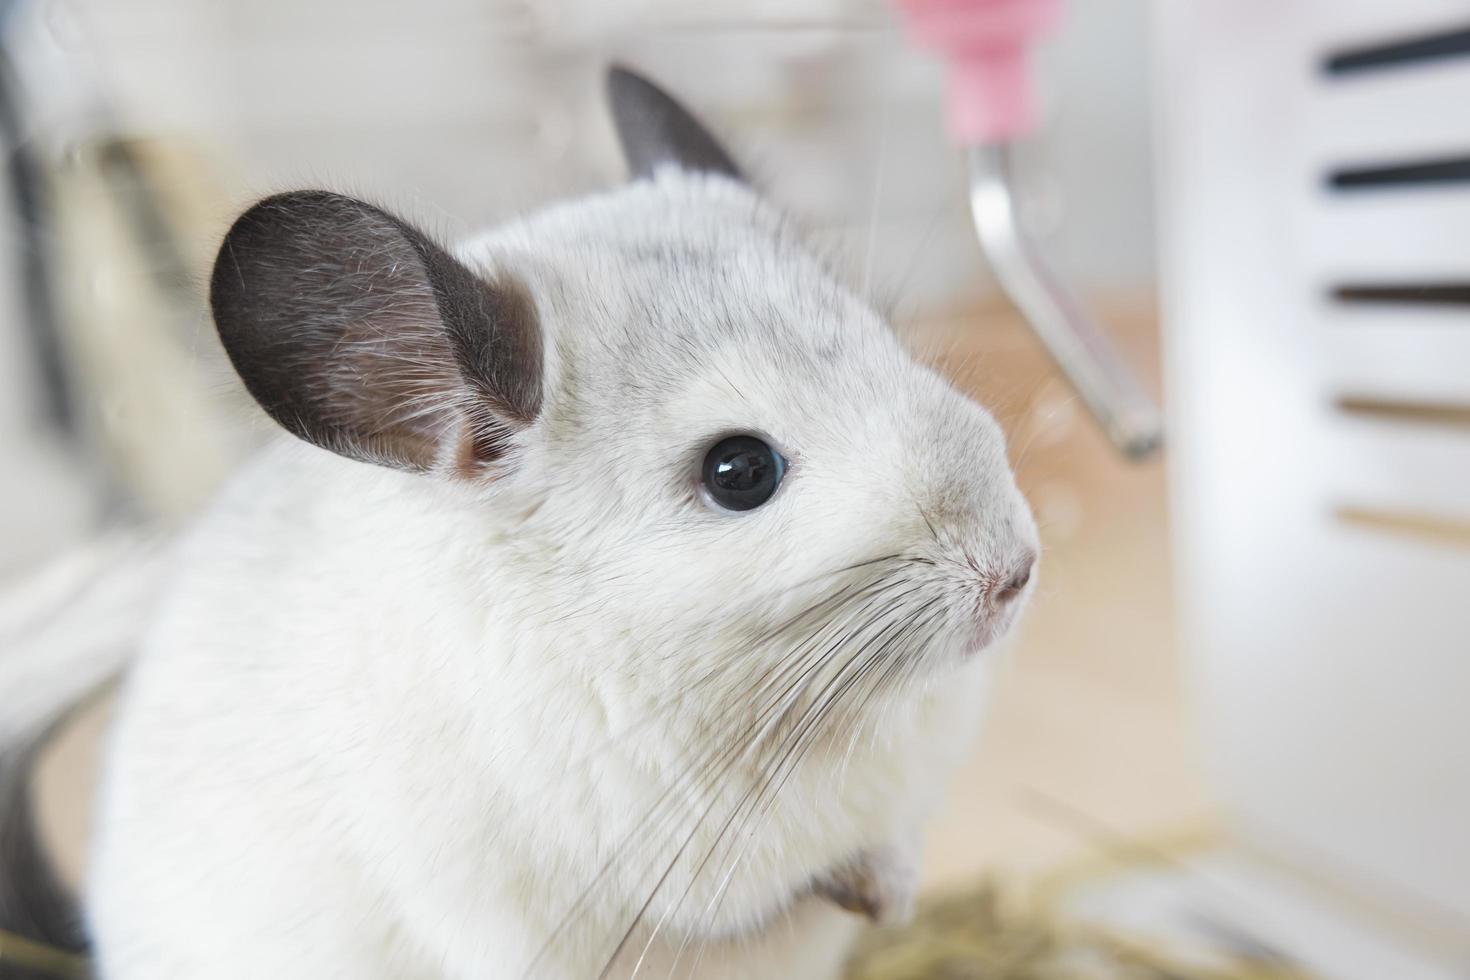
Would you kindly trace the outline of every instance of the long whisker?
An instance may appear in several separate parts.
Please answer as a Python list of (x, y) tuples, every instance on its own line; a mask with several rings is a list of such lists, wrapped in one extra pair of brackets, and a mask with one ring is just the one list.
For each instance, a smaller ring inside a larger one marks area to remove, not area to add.
[[(750, 700), (757, 702), (770, 690), (778, 686), (794, 672), (798, 675), (786, 683), (786, 687), (763, 704), (745, 729), (734, 739), (712, 739), (713, 748), (698, 764), (700, 769), (713, 769), (709, 781), (715, 781), (731, 769), (743, 752), (759, 742), (763, 736), (759, 730), (777, 720), (784, 711), (783, 706), (821, 658), (811, 656), (810, 651), (833, 629), (830, 621), (826, 627), (787, 655), (764, 675), (767, 680), (759, 684)], [(662, 813), (665, 803), (679, 791), (689, 787), (685, 782), (675, 782), (666, 788), (650, 809), (647, 819), (631, 830), (557, 926), (534, 958), (532, 967), (542, 959), (556, 939), (571, 923), (577, 911), (590, 896), (598, 883), (621, 858), (623, 849), (635, 836), (648, 831), (648, 821), (658, 816), (658, 826), (666, 822), (669, 813)], [(646, 910), (646, 902), (604, 969), (604, 974), (626, 943)], [(858, 567), (889, 559), (885, 557), (858, 563), (850, 567)], [(677, 853), (663, 877), (667, 876), (679, 859)], [(696, 832), (700, 822), (695, 821)]]
[[(554, 779), (562, 778), (566, 772), (587, 767), (605, 752), (620, 744), (625, 737), (662, 718), (659, 710), (678, 703), (694, 690), (716, 679), (730, 669), (728, 663), (715, 663), (696, 677), (660, 695), (640, 719), (613, 733), (596, 747), (575, 758), (557, 766)], [(773, 640), (839, 600), (853, 598), (856, 585), (850, 585), (807, 606), (782, 623), (756, 638), (756, 642)], [(784, 586), (767, 594), (772, 597), (787, 593), (793, 589), (819, 583), (827, 579), (882, 563), (902, 559), (900, 554), (888, 554), (853, 563), (809, 577), (793, 586)], [(779, 663), (768, 670), (768, 674), (779, 667)]]
[(872, 733), (877, 726), (871, 723), (867, 725), (861, 723), (874, 696), (879, 692), (901, 685), (902, 681), (894, 679), (899, 675), (910, 676), (924, 659), (922, 652), (925, 637), (929, 636), (935, 624), (942, 620), (942, 614), (931, 601), (920, 606), (915, 615), (918, 621), (911, 620), (904, 639), (908, 650), (908, 656), (889, 656), (887, 665), (856, 703), (846, 710), (845, 716), (856, 719), (857, 723), (851, 725), (852, 734), (834, 777), (839, 784), (844, 780), (859, 741), (866, 730)]
[[(898, 573), (920, 560), (892, 553), (870, 558), (816, 575), (807, 584), (894, 562), (895, 568), (845, 585), (804, 606), (753, 638), (752, 646), (778, 645), (790, 638), (795, 642), (749, 683), (744, 695), (727, 699), (732, 709), (716, 719), (688, 758), (683, 775), (669, 781), (642, 819), (632, 826), (551, 931), (526, 970), (529, 977), (609, 876), (634, 853), (647, 853), (647, 846), (631, 847), (636, 839), (659, 840), (683, 823), (687, 828), (671, 838), (672, 854), (663, 849), (658, 872), (597, 977), (606, 980), (679, 868), (690, 868), (680, 894), (665, 906), (644, 940), (631, 975), (637, 977), (660, 934), (675, 919), (711, 863), (728, 864), (694, 929), (685, 929), (671, 966), (671, 978), (695, 936), (702, 936), (695, 968), (702, 958), (720, 908), (760, 829), (767, 823), (786, 784), (836, 720), (853, 716), (853, 701), (864, 705), (911, 660), (890, 654), (938, 620), (933, 601), (920, 601), (925, 586)], [(729, 663), (717, 663), (658, 700), (668, 704), (728, 673)], [(731, 794), (720, 788), (744, 761), (759, 757), (749, 785), (730, 803)], [(644, 716), (571, 764), (585, 764), (628, 733), (657, 718), (657, 711)], [(689, 852), (699, 835), (710, 834), (710, 843), (696, 862)], [(729, 806), (717, 828), (708, 825), (721, 804)], [(854, 742), (850, 742), (841, 767), (845, 771)], [(709, 803), (684, 806), (707, 795)], [(820, 675), (835, 664), (824, 681)]]
[[(533, 959), (527, 970), (527, 976), (550, 950), (556, 940), (570, 925), (585, 902), (591, 898), (597, 886), (621, 860), (628, 845), (637, 837), (648, 833), (650, 820), (656, 829), (661, 828), (667, 821), (669, 814), (677, 814), (677, 809), (665, 812), (665, 806), (684, 790), (696, 787), (691, 783), (675, 781), (669, 784), (650, 807), (646, 819), (633, 826), (613, 850), (612, 854), (596, 873), (577, 899), (556, 925)], [(731, 767), (747, 744), (747, 738), (735, 738), (729, 740), (715, 739), (711, 750), (700, 756), (698, 762), (690, 768), (700, 771), (714, 770), (712, 776), (716, 779)], [(760, 724), (774, 707), (780, 707), (779, 697), (766, 708), (758, 712), (752, 728)], [(794, 655), (786, 658), (766, 673), (773, 673), (784, 663), (788, 666), (797, 659)]]
[[(720, 801), (719, 794), (712, 794), (711, 802), (700, 814), (649, 893), (620, 939), (599, 976), (599, 980), (603, 980), (608, 974), (618, 957), (626, 947), (658, 894), (677, 866), (679, 861), (697, 835), (704, 821)], [(635, 976), (657, 935), (659, 928), (670, 913), (665, 913), (642, 949), (634, 971)], [(736, 739), (732, 744), (737, 750), (757, 744), (757, 739)], [(813, 658), (812, 665), (803, 672), (803, 677), (818, 665), (821, 658)], [(721, 768), (721, 775), (733, 765), (733, 760)], [(759, 726), (759, 721), (747, 732)], [(800, 676), (793, 684), (802, 682)], [(782, 703), (778, 698), (776, 704)]]
[[(763, 819), (771, 809), (762, 805), (768, 796), (773, 796), (772, 787), (783, 785), (811, 742), (808, 736), (825, 716), (834, 696), (816, 697), (793, 730), (789, 732), (758, 778), (740, 799), (725, 824), (719, 831), (696, 872), (702, 871), (729, 836), (728, 853), (739, 840), (740, 847), (701, 916), (701, 927), (697, 932), (709, 935), (710, 929), (704, 924), (716, 916), (735, 874), (748, 851), (752, 836), (744, 831), (754, 814), (760, 813)], [(693, 932), (687, 933), (676, 954), (671, 973), (682, 956)], [(850, 660), (836, 676), (841, 677), (855, 662)], [(732, 824), (736, 833), (730, 835)]]
[[(880, 219), (882, 192), (886, 170), (886, 161), (890, 126), (889, 119), (892, 98), (886, 95), (881, 100), (879, 127), (879, 141), (875, 174), (870, 205), (869, 224), (862, 282), (861, 296), (868, 297), (871, 288), (877, 231)], [(885, 94), (889, 89), (884, 85)]]
[[(736, 872), (748, 855), (751, 842), (758, 831), (766, 824), (774, 810), (774, 804), (781, 791), (802, 762), (825, 728), (825, 722), (848, 690), (869, 671), (875, 660), (870, 658), (844, 679), (829, 696), (815, 701), (798, 730), (794, 732), (789, 745), (763, 781), (753, 804), (742, 821), (742, 829), (752, 816), (756, 817), (756, 826), (748, 833), (744, 833), (740, 849), (735, 855), (706, 914), (706, 918), (711, 919), (718, 914)], [(702, 944), (700, 952), (691, 968), (690, 976), (695, 975), (707, 944)], [(859, 662), (855, 659), (846, 663), (845, 668), (851, 668)]]
[[(754, 783), (736, 803), (729, 816), (716, 834), (714, 842), (694, 869), (684, 890), (656, 924), (641, 951), (633, 972), (636, 976), (653, 944), (665, 923), (680, 908), (717, 847), (755, 789)], [(604, 970), (605, 974), (628, 941), (641, 918), (673, 870), (679, 859), (697, 834), (699, 827), (698, 822), (655, 886), (654, 891), (625, 935)], [(842, 644), (844, 637), (840, 634), (822, 655), (816, 657), (797, 683), (813, 673), (829, 660), (831, 651)], [(707, 817), (711, 808), (707, 808), (700, 821)], [(816, 703), (820, 703), (822, 695), (816, 697)], [(787, 739), (793, 737), (788, 734)]]
[[(751, 843), (774, 811), (775, 798), (823, 733), (825, 720), (835, 715), (846, 695), (884, 659), (896, 642), (904, 636), (925, 607), (921, 606), (908, 616), (888, 622), (878, 634), (865, 643), (844, 664), (814, 700), (790, 739), (788, 747), (765, 777), (750, 806), (740, 820), (727, 851), (732, 850), (734, 841), (740, 840), (740, 846), (701, 918), (701, 922), (711, 921), (721, 906), (736, 871), (747, 855)], [(891, 599), (880, 615), (886, 616), (903, 608), (904, 600), (915, 591), (911, 590)], [(687, 934), (675, 956), (674, 968), (682, 956), (689, 939)], [(718, 837), (706, 858), (707, 862), (720, 842)], [(757, 818), (754, 827), (747, 829), (753, 816)]]

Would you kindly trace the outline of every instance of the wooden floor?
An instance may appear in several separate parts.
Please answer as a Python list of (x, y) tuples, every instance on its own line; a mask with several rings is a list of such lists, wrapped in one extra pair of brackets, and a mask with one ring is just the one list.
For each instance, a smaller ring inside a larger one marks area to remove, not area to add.
[[(915, 347), (996, 412), (1009, 434), (1020, 481), (1039, 517), (1044, 544), (1040, 586), (1018, 640), (1003, 667), (984, 735), (951, 790), (946, 807), (929, 830), (924, 871), (926, 885), (943, 887), (991, 870), (1019, 879), (1091, 853), (1103, 828), (1125, 836), (1150, 834), (1198, 821), (1208, 813), (1189, 732), (1173, 630), (1163, 463), (1127, 464), (1107, 444), (1021, 324), (1009, 312), (995, 311), (918, 324), (908, 330)], [(40, 774), (44, 818), (65, 867), (74, 878), (82, 870), (88, 798), (105, 711), (92, 711), (55, 746)], [(1131, 358), (1155, 377), (1158, 356), (1153, 314), (1146, 304), (1114, 304), (1108, 309)]]

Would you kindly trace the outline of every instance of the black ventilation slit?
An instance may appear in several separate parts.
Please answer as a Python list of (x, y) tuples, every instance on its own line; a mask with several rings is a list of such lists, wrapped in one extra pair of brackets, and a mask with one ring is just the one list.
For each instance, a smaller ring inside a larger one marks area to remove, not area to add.
[(1470, 155), (1384, 165), (1336, 168), (1328, 174), (1327, 182), (1332, 189), (1349, 190), (1369, 188), (1470, 183)]
[(1451, 29), (1392, 41), (1345, 48), (1329, 55), (1324, 62), (1324, 70), (1330, 75), (1345, 75), (1363, 71), (1459, 57), (1470, 57), (1470, 27), (1459, 27)]
[(1470, 306), (1470, 281), (1451, 282), (1399, 283), (1348, 283), (1332, 288), (1331, 297), (1337, 301), (1347, 303), (1441, 306)]

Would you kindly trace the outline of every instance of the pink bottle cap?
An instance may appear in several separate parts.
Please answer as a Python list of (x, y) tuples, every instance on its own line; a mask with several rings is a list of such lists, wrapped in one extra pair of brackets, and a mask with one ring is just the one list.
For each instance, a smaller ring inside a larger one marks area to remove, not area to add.
[(1058, 22), (1062, 13), (1061, 0), (895, 0), (916, 42), (934, 50), (948, 62), (947, 124), (952, 138), (959, 144), (1007, 142), (1023, 134), (1033, 126), (1036, 109), (1028, 60), (1030, 43)]

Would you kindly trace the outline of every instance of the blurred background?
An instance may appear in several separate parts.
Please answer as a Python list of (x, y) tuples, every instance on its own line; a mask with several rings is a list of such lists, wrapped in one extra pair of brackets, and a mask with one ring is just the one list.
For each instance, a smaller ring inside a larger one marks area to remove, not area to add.
[[(0, 2), (0, 133), (7, 155), (0, 209), (0, 586), (25, 580), (41, 563), (117, 524), (179, 525), (272, 429), (243, 394), (216, 343), (201, 289), (220, 236), (241, 208), (270, 191), (318, 184), (384, 202), (451, 237), (624, 178), (600, 89), (605, 64), (619, 59), (660, 80), (721, 133), (752, 176), (891, 317), (916, 350), (999, 415), (1046, 541), (1041, 590), (1005, 663), (985, 733), (927, 838), (925, 885), (936, 895), (984, 891), (1057, 938), (1081, 927), (1168, 957), (1172, 976), (1310, 976), (1369, 980), (1470, 977), (1470, 616), (1470, 160), (1470, 8), (1447, 0), (1159, 0), (1077, 2), (1039, 51), (1040, 127), (1017, 151), (1021, 219), (1055, 265), (1105, 319), (1123, 355), (1168, 403), (1169, 446), (1151, 460), (1129, 463), (1108, 442), (990, 276), (970, 219), (962, 159), (944, 137), (941, 65), (913, 47), (882, 0), (483, 0), (203, 3), (194, 0)], [(79, 878), (103, 705), (62, 736), (39, 775), (44, 812), (58, 861)]]

